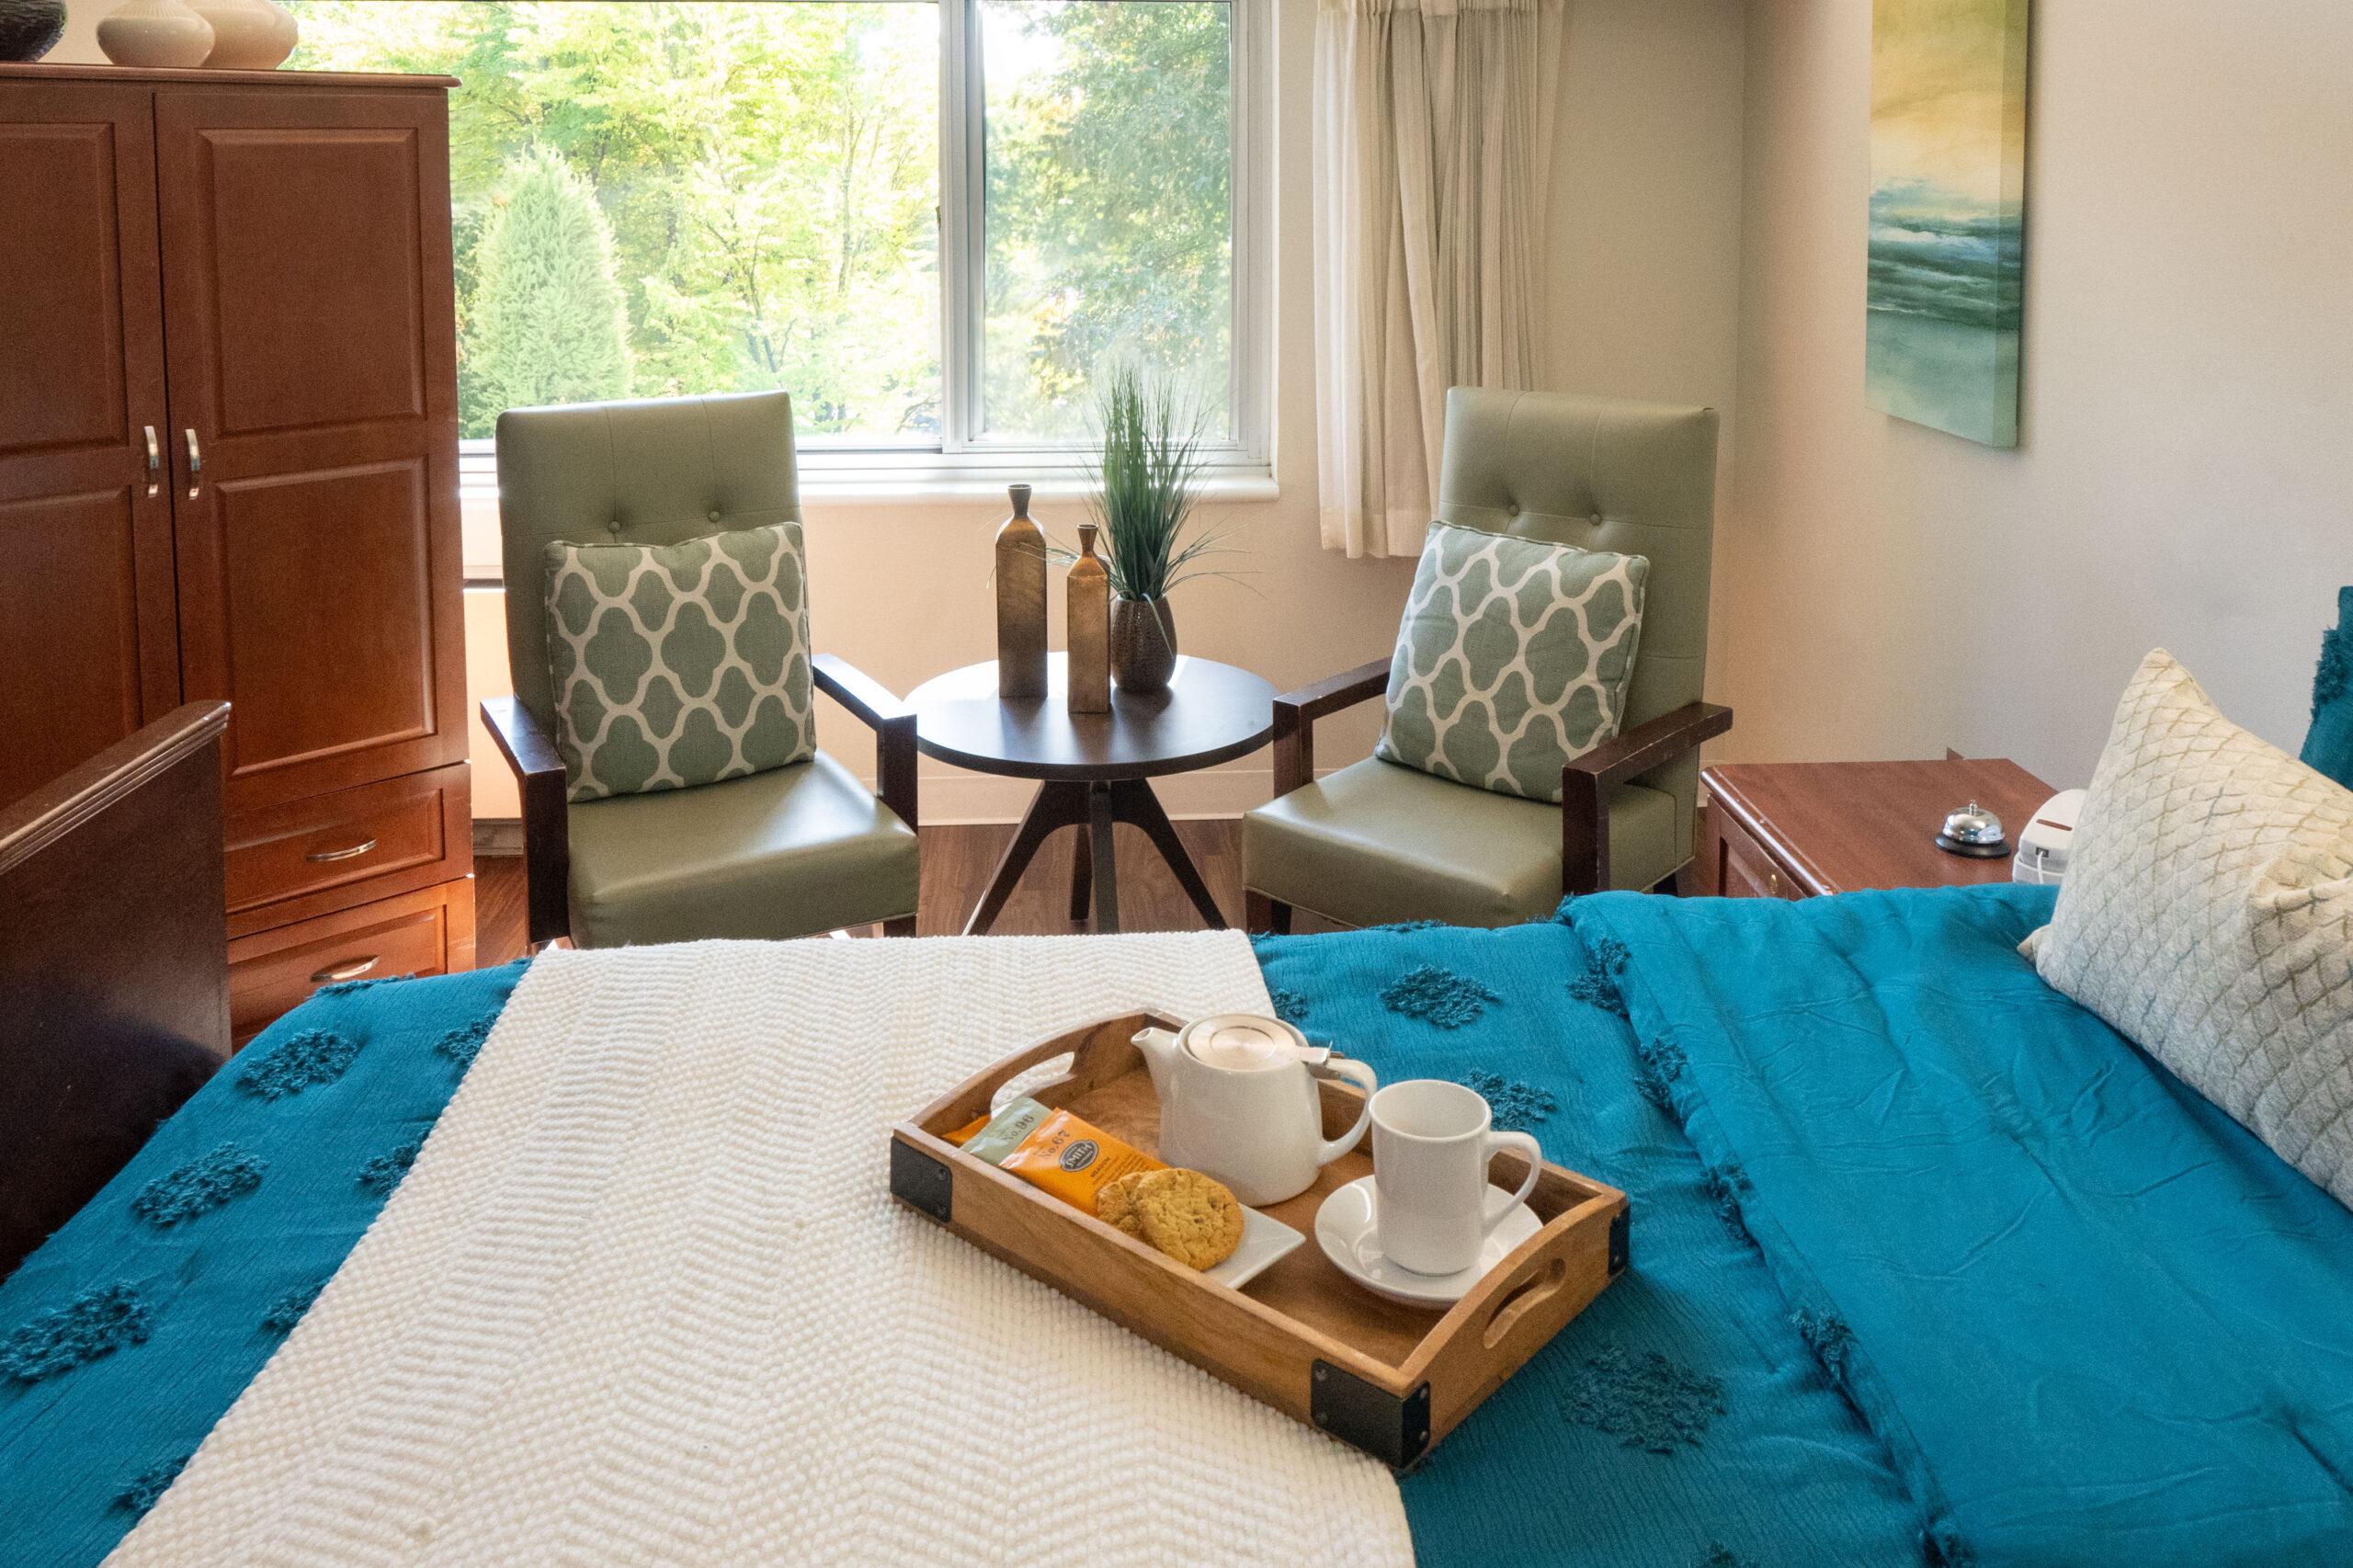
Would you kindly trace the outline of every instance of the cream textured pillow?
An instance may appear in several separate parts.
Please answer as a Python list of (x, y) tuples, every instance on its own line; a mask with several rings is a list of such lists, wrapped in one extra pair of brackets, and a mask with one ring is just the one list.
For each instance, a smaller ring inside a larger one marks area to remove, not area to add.
[(2023, 944), (2043, 979), (2126, 1035), (2347, 1206), (2353, 1207), (2353, 793), (2228, 722), (2179, 665), (2161, 650), (2149, 654), (2124, 695), (2081, 813), (2053, 921)]

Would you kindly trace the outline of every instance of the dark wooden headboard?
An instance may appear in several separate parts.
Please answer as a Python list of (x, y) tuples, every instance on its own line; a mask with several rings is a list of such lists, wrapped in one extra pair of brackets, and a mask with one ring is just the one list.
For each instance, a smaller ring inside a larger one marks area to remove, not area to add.
[(183, 706), (14, 804), (0, 808), (0, 1278), (94, 1194), (230, 1051), (220, 746), (229, 705), (202, 701)]

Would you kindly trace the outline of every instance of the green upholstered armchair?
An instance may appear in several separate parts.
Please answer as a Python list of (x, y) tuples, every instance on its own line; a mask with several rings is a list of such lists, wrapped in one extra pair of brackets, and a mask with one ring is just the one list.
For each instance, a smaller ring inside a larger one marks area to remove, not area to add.
[(483, 702), (483, 720), (517, 777), (522, 801), (530, 943), (568, 936), (582, 948), (719, 937), (785, 938), (879, 922), (890, 935), (913, 935), (918, 887), (915, 721), (888, 690), (835, 657), (813, 659), (813, 684), (876, 732), (881, 799), (823, 751), (805, 763), (693, 788), (570, 803), (555, 730), (544, 626), (544, 546), (552, 541), (661, 544), (800, 517), (792, 416), (787, 394), (767, 393), (515, 410), (499, 416), (496, 444), (513, 697)]
[(1460, 925), (1497, 926), (1546, 917), (1565, 892), (1682, 884), (1693, 856), (1699, 744), (1731, 728), (1732, 710), (1700, 701), (1709, 604), (1717, 433), (1714, 411), (1592, 397), (1459, 389), (1449, 392), (1438, 518), (1484, 530), (1647, 557), (1652, 562), (1636, 664), (1620, 735), (1566, 765), (1561, 805), (1482, 790), (1373, 757), (1316, 778), (1312, 728), (1319, 718), (1385, 694), (1392, 660), (1384, 658), (1278, 699), (1274, 710), (1274, 801), (1245, 816), (1242, 856), (1250, 929), (1287, 931), (1294, 905), (1352, 926), (1427, 917)]

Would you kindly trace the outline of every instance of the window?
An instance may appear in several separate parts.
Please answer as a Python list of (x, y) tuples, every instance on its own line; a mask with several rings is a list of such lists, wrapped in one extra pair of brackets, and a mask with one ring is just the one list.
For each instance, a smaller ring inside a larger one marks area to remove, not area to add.
[(528, 404), (779, 387), (791, 392), (810, 466), (965, 468), (1049, 460), (1087, 440), (1098, 371), (1128, 363), (1184, 390), (1218, 461), (1264, 460), (1262, 197), (1236, 171), (1254, 167), (1245, 19), (1260, 0), (288, 0), (303, 29), (296, 67), (447, 73), (461, 80), (450, 101), (461, 436), (477, 467), (500, 410)]

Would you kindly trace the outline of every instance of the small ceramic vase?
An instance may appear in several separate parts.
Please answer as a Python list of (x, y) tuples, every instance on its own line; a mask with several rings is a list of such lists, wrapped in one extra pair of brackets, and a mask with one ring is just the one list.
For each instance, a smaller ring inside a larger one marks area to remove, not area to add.
[(0, 62), (30, 62), (39, 60), (59, 40), (66, 19), (63, 0), (0, 0)]
[(97, 37), (100, 48), (116, 65), (142, 68), (185, 68), (203, 64), (214, 43), (211, 26), (183, 0), (126, 0), (97, 23)]
[(1112, 678), (1120, 691), (1152, 695), (1166, 689), (1175, 669), (1177, 650), (1173, 614), (1165, 597), (1148, 600), (1115, 598), (1110, 607), (1109, 631), (1109, 657)]
[(203, 65), (215, 69), (270, 70), (276, 68), (293, 51), (300, 31), (294, 17), (269, 0), (186, 0), (187, 4), (212, 27), (215, 42)]

